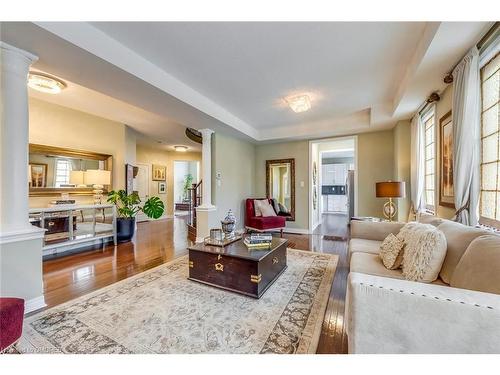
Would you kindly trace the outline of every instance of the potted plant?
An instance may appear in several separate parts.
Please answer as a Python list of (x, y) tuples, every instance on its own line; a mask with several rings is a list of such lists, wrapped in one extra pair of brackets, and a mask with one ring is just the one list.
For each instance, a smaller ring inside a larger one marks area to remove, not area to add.
[(135, 219), (137, 214), (141, 211), (150, 218), (157, 219), (162, 216), (164, 209), (164, 204), (159, 197), (154, 196), (145, 201), (143, 206), (140, 205), (141, 201), (137, 193), (134, 193), (127, 195), (125, 190), (113, 191), (115, 190), (109, 192), (107, 201), (115, 205), (117, 209), (117, 238), (118, 242), (123, 242), (130, 241), (134, 234), (135, 230)]

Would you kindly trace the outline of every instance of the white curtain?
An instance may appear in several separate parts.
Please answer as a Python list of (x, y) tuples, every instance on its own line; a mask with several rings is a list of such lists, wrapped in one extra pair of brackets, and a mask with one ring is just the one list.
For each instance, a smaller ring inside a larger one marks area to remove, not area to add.
[(410, 215), (408, 219), (410, 221), (416, 220), (419, 213), (425, 210), (425, 196), (424, 192), (425, 180), (425, 175), (424, 132), (422, 120), (420, 114), (417, 112), (413, 118), (411, 124), (411, 203)]
[(480, 157), (479, 153), (480, 145), (480, 74), (478, 49), (474, 46), (453, 71), (453, 91), (452, 112), (453, 134), (453, 165), (455, 205), (456, 209), (455, 220), (463, 224), (474, 226), (478, 223), (479, 182), (480, 170)]

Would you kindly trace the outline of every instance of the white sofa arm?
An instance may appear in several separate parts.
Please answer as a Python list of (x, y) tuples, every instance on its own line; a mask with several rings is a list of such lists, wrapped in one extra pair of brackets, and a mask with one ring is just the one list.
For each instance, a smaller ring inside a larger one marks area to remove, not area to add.
[(400, 230), (406, 223), (394, 222), (372, 222), (355, 220), (351, 220), (350, 224), (351, 228), (351, 238), (357, 238), (370, 240), (383, 241), (390, 233), (397, 234)]
[(349, 353), (500, 353), (500, 296), (498, 295), (448, 287), (368, 275), (359, 273), (350, 273), (348, 281), (348, 294), (346, 304), (347, 329)]

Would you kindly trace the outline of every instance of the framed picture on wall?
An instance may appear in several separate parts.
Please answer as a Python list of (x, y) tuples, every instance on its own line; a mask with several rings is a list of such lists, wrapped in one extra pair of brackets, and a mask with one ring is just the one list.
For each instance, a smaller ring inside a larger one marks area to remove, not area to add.
[(158, 185), (158, 193), (161, 194), (166, 194), (166, 183), (164, 182), (159, 182)]
[(453, 170), (453, 128), (451, 110), (440, 119), (440, 191), (439, 204), (446, 207), (455, 208), (454, 201)]
[(29, 187), (33, 188), (38, 187), (47, 187), (47, 164), (37, 163), (30, 163), (28, 171), (29, 177), (28, 181)]
[(155, 181), (165, 181), (166, 179), (166, 166), (158, 165), (154, 165), (153, 163), (152, 170), (152, 180)]

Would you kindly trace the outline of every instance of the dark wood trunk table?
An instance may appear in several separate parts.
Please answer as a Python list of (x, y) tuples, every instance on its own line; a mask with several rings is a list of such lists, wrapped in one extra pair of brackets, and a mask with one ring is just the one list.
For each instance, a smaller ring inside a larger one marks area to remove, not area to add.
[(286, 251), (288, 239), (273, 238), (270, 249), (250, 250), (246, 247), (242, 239), (225, 247), (212, 246), (201, 243), (189, 247), (189, 279), (216, 287), (239, 293), (259, 299), (287, 267)]

